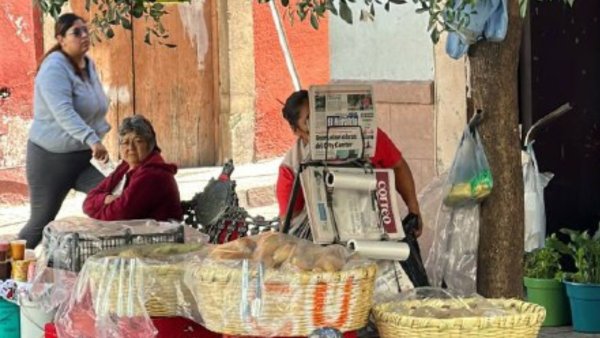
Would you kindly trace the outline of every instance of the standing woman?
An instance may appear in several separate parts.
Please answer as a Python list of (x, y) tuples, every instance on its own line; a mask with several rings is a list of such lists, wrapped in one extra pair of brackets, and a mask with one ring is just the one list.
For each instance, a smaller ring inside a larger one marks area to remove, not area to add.
[(86, 54), (90, 46), (90, 40), (85, 20), (74, 14), (68, 13), (59, 17), (55, 26), (55, 36), (58, 42), (43, 58), (35, 79), (34, 102), (34, 115), (27, 146), (26, 171), (30, 194), (31, 214), (28, 222), (19, 234), (19, 238), (27, 240), (27, 248), (35, 248), (41, 240), (44, 227), (56, 217), (69, 190), (73, 188), (86, 193), (97, 185), (103, 178), (102, 174), (89, 163), (92, 157), (102, 162), (108, 160), (108, 152), (100, 140), (111, 129), (106, 120), (108, 102), (92, 61)]

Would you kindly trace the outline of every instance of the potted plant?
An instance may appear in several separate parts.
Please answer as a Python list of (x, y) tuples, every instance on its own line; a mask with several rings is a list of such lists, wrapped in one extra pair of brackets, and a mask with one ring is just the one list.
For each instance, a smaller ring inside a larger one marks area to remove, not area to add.
[(561, 232), (570, 236), (570, 242), (567, 247), (569, 255), (571, 256), (575, 264), (576, 272), (567, 274), (564, 282), (566, 286), (566, 290), (570, 301), (574, 330), (579, 332), (596, 333), (600, 333), (600, 317), (599, 313), (600, 305), (600, 228), (593, 237), (586, 232), (580, 232), (562, 228)]
[(538, 249), (526, 254), (525, 258), (524, 281), (528, 301), (543, 306), (546, 310), (546, 317), (542, 326), (561, 326), (570, 324), (571, 320), (571, 313), (569, 309), (569, 302), (565, 291), (565, 287), (562, 282), (563, 274), (560, 263), (561, 253), (561, 248), (564, 252), (565, 245), (554, 234), (546, 238), (545, 247)]

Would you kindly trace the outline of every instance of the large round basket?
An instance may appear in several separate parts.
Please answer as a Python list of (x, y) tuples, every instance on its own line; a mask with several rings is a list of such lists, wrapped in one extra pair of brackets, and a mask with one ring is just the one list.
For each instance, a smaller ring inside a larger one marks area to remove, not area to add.
[(229, 335), (268, 336), (307, 336), (315, 329), (325, 327), (335, 327), (343, 332), (355, 330), (366, 326), (372, 303), (376, 265), (370, 264), (339, 272), (288, 272), (267, 269), (262, 277), (263, 283), (257, 282), (261, 278), (256, 269), (250, 269), (246, 275), (238, 268), (205, 264), (192, 267), (190, 278), (187, 283), (195, 297), (206, 328), (212, 331)]
[[(463, 338), (477, 337), (482, 338), (491, 337), (514, 338), (533, 338), (537, 337), (540, 327), (545, 317), (545, 309), (537, 305), (517, 300), (499, 299), (491, 299), (490, 302), (507, 310), (511, 310), (512, 315), (489, 317), (466, 317), (450, 319), (441, 319), (406, 316), (390, 310), (397, 306), (399, 302), (392, 302), (379, 304), (374, 307), (373, 311), (380, 337), (385, 338), (394, 338), (398, 337), (415, 338), (419, 337), (428, 338), (446, 338), (450, 337)], [(406, 301), (401, 305), (409, 307), (413, 306), (417, 308), (427, 306), (438, 308), (453, 308), (458, 302), (436, 299), (421, 301)]]
[[(194, 298), (183, 282), (185, 269), (187, 265), (185, 261), (176, 257), (166, 257), (162, 259), (138, 257), (124, 258), (102, 254), (102, 257), (94, 256), (85, 263), (82, 275), (88, 278), (94, 297), (94, 310), (98, 313), (109, 313), (118, 315), (135, 316), (167, 317), (175, 316), (189, 310), (182, 307), (189, 307), (189, 300)], [(181, 244), (160, 244), (151, 246), (142, 246), (147, 249), (158, 248), (168, 249), (181, 247), (185, 253), (199, 248), (198, 246)]]

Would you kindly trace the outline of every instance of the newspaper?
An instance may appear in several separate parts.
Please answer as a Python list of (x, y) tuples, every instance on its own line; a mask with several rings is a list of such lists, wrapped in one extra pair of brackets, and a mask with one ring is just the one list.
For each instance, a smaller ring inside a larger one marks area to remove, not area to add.
[(310, 110), (309, 117), (310, 141), (311, 160), (332, 160), (367, 159), (373, 157), (375, 149), (377, 124), (374, 103), (372, 85), (327, 85), (325, 86), (310, 86), (309, 93)]
[(395, 239), (400, 239), (404, 238), (395, 185), (393, 169), (367, 169), (361, 168), (309, 166), (303, 170), (300, 178), (303, 189), (313, 239), (315, 243), (323, 244), (332, 243), (338, 241), (344, 243), (352, 239), (379, 240), (384, 238)]
[(94, 158), (91, 158), (90, 162), (103, 176), (108, 177), (116, 168), (120, 163), (116, 164), (111, 160), (110, 159), (105, 162), (101, 162)]

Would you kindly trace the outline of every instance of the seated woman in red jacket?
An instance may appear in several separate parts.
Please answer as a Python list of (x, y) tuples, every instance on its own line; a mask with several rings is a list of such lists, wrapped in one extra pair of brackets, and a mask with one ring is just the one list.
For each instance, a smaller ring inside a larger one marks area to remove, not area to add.
[(183, 213), (180, 202), (180, 194), (174, 177), (177, 171), (177, 166), (165, 162), (160, 154), (160, 150), (156, 143), (156, 135), (150, 122), (141, 115), (134, 115), (123, 120), (119, 128), (119, 136), (120, 154), (123, 161), (110, 176), (106, 177), (97, 187), (89, 192), (83, 206), (84, 212), (90, 217), (101, 220), (153, 219), (161, 221), (174, 220), (182, 220)]

